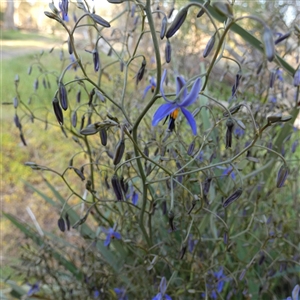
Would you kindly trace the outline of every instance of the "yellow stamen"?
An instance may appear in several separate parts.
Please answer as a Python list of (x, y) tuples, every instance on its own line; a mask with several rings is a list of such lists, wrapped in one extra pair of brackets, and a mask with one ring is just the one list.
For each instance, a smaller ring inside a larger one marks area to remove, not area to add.
[(179, 110), (177, 107), (170, 115), (171, 118), (175, 120), (178, 116), (179, 112)]

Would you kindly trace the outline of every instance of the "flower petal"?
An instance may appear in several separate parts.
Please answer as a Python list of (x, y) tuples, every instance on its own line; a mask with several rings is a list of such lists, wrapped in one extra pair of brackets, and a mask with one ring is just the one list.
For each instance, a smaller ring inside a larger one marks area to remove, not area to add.
[(121, 234), (117, 232), (114, 232), (114, 236), (115, 238), (120, 240), (121, 238)]
[(186, 83), (183, 77), (181, 76), (177, 76), (176, 79), (176, 95), (178, 95), (182, 88), (184, 88), (183, 92), (181, 96), (180, 100), (185, 99), (187, 97), (188, 91), (187, 93)]
[(154, 114), (153, 117), (152, 122), (152, 126), (156, 126), (160, 120), (161, 120), (171, 113), (173, 111), (176, 109), (176, 104), (174, 103), (165, 103), (160, 106)]
[(107, 235), (106, 240), (104, 242), (104, 246), (107, 247), (110, 243), (111, 238), (110, 235)]
[(192, 130), (194, 135), (198, 134), (197, 133), (197, 129), (196, 122), (193, 116), (189, 111), (182, 107), (181, 108), (182, 112), (187, 120)]
[(194, 83), (192, 88), (189, 94), (185, 98), (179, 106), (182, 107), (186, 107), (190, 105), (195, 102), (197, 98), (201, 88), (201, 80), (202, 79), (198, 78), (197, 79)]
[(148, 91), (151, 89), (152, 85), (149, 85), (145, 88), (142, 99), (144, 99)]

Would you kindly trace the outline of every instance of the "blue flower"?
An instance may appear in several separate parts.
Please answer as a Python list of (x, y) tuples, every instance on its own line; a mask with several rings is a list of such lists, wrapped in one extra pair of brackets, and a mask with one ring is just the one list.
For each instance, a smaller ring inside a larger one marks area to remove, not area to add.
[(111, 241), (111, 239), (114, 239), (115, 238), (120, 240), (121, 238), (121, 237), (120, 233), (116, 232), (113, 228), (109, 228), (109, 229), (102, 228), (102, 231), (106, 234), (106, 238), (104, 242), (104, 246), (108, 247)]
[(100, 291), (95, 289), (93, 293), (93, 298), (95, 299), (99, 298), (100, 294)]
[(271, 96), (269, 99), (269, 102), (275, 104), (277, 102), (277, 98), (275, 96)]
[(129, 191), (126, 195), (126, 199), (127, 199), (131, 198), (132, 204), (137, 205), (137, 204), (139, 197), (138, 193), (135, 190), (132, 184), (131, 186), (130, 184)]
[(298, 284), (294, 287), (294, 288), (292, 292), (292, 297), (288, 297), (285, 299), (283, 300), (298, 300), (299, 298), (299, 294), (300, 288)]
[(201, 88), (201, 79), (197, 78), (192, 87), (192, 88), (189, 94), (186, 87), (186, 83), (183, 77), (179, 76), (176, 77), (176, 97), (174, 101), (172, 101), (166, 98), (164, 91), (162, 87), (166, 77), (167, 71), (165, 70), (162, 77), (161, 82), (161, 87), (160, 89), (162, 96), (167, 103), (163, 104), (158, 108), (153, 117), (152, 121), (152, 125), (155, 126), (164, 118), (170, 116), (169, 130), (170, 128), (171, 132), (175, 127), (174, 122), (177, 117), (179, 110), (181, 110), (188, 122), (195, 136), (197, 133), (197, 129), (196, 122), (193, 116), (185, 107), (189, 106), (195, 102), (197, 98)]
[(151, 77), (150, 79), (150, 83), (144, 90), (143, 96), (142, 98), (143, 100), (146, 96), (147, 92), (151, 89), (152, 93), (153, 93), (156, 87), (156, 82), (154, 78), (155, 77)]
[(37, 291), (38, 293), (40, 289), (39, 286), (39, 282), (37, 282), (32, 285), (28, 284), (30, 287), (31, 285), (31, 287), (27, 293), (27, 296), (31, 296), (37, 293)]
[(234, 172), (232, 167), (230, 166), (227, 168), (219, 166), (216, 168), (222, 169), (224, 170), (221, 176), (222, 179), (224, 177), (230, 175), (233, 180), (235, 180), (236, 177), (235, 172)]
[(243, 136), (245, 131), (239, 127), (236, 127), (234, 131), (234, 135), (235, 135), (237, 139), (238, 137), (238, 139)]
[(59, 1), (59, 7), (61, 11), (62, 15), (62, 19), (65, 21), (69, 21), (68, 12), (68, 0), (63, 0)]
[(172, 299), (169, 295), (165, 294), (167, 286), (166, 282), (166, 278), (164, 277), (162, 277), (159, 288), (160, 292), (154, 297), (153, 296), (152, 300), (172, 300)]
[(118, 300), (128, 300), (128, 296), (126, 294), (126, 290), (122, 288), (114, 288), (114, 292), (116, 293)]
[[(211, 272), (211, 276), (212, 275), (208, 280), (207, 284), (207, 288), (210, 293), (210, 297), (213, 299), (217, 299), (219, 294), (222, 292), (224, 286), (225, 280), (226, 282), (226, 277), (223, 272), (223, 268), (219, 268), (221, 269), (217, 272)], [(205, 294), (201, 295), (205, 297)]]

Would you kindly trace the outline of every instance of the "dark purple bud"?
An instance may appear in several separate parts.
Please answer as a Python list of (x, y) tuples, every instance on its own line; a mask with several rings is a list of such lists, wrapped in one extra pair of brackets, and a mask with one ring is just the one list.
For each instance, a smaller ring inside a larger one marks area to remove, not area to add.
[(105, 178), (105, 182), (107, 190), (108, 189), (110, 189), (110, 186), (108, 181), (108, 177), (106, 174)]
[(148, 149), (147, 144), (144, 148), (144, 151), (143, 151), (146, 157), (149, 157), (149, 147)]
[(65, 232), (65, 222), (63, 218), (59, 218), (58, 221), (58, 226), (60, 230), (60, 231)]
[[(157, 13), (157, 18), (160, 19), (161, 19), (160, 13), (158, 11)], [(156, 10), (159, 11), (160, 9), (159, 5), (158, 4)]]
[(72, 115), (72, 126), (75, 127), (76, 127), (77, 123), (77, 111), (74, 111)]
[[(232, 115), (238, 112), (242, 106), (243, 105), (240, 104), (236, 105), (230, 108), (229, 110)], [(229, 115), (229, 114), (227, 111), (223, 113), (224, 118), (225, 117), (228, 117)]]
[(110, 26), (109, 22), (108, 22), (98, 15), (94, 14), (91, 13), (90, 16), (95, 22), (104, 27), (110, 27)]
[(227, 129), (226, 134), (226, 149), (229, 148), (231, 148), (232, 144), (232, 138), (234, 123), (232, 119), (230, 118), (228, 118), (226, 124)]
[(59, 84), (59, 98), (62, 109), (67, 110), (68, 108), (68, 104), (67, 91), (65, 86), (61, 81)]
[(89, 94), (89, 100), (88, 105), (91, 106), (93, 99), (93, 98), (95, 94), (95, 88), (93, 88)]
[(263, 252), (262, 252), (259, 259), (258, 264), (258, 265), (262, 265), (265, 260), (265, 256)]
[(181, 247), (179, 258), (181, 261), (183, 259), (187, 249), (187, 244), (185, 243), (183, 243)]
[(276, 39), (274, 43), (276, 44), (274, 45), (276, 45), (286, 39), (291, 35), (291, 32), (289, 32), (287, 33), (283, 35), (282, 35)]
[(62, 125), (63, 125), (63, 113), (61, 108), (59, 104), (59, 102), (57, 98), (53, 98), (52, 102), (55, 115), (59, 124)]
[(228, 233), (226, 232), (224, 232), (223, 241), (226, 246), (228, 243)]
[(80, 131), (82, 131), (84, 127), (85, 119), (85, 115), (83, 115), (81, 119)]
[(79, 176), (82, 181), (86, 180), (85, 179), (85, 177), (82, 171), (76, 168), (73, 168), (73, 169), (78, 176)]
[(73, 49), (71, 41), (72, 41), (69, 36), (67, 43), (68, 45), (68, 51), (70, 55), (73, 53)]
[(166, 33), (167, 27), (167, 18), (165, 15), (164, 18), (163, 17), (161, 27), (160, 34), (160, 38), (163, 39)]
[(19, 118), (17, 114), (15, 114), (14, 118), (14, 122), (17, 128), (19, 128), (20, 131), (22, 128), (22, 126), (20, 122)]
[(146, 61), (144, 57), (143, 60), (143, 61), (141, 66), (137, 74), (136, 79), (136, 83), (137, 85), (139, 81), (141, 81), (144, 75), (146, 65)]
[(35, 79), (34, 84), (34, 91), (37, 91), (39, 86), (39, 80), (37, 79)]
[(101, 128), (99, 132), (101, 143), (104, 147), (105, 146), (107, 145), (107, 132), (106, 128)]
[(275, 123), (280, 122), (282, 118), (282, 113), (278, 113), (276, 114), (267, 116), (267, 119), (268, 123), (272, 124)]
[(118, 201), (122, 201), (123, 199), (122, 189), (121, 186), (120, 181), (117, 175), (115, 174), (114, 174), (111, 180), (112, 186), (115, 194)]
[(70, 225), (70, 221), (68, 213), (66, 213), (65, 216), (67, 228), (68, 232), (69, 231), (71, 226)]
[(97, 72), (99, 70), (100, 64), (99, 54), (97, 50), (93, 50), (92, 54), (93, 56), (94, 71)]
[(117, 165), (121, 160), (123, 156), (125, 148), (125, 143), (123, 139), (119, 141), (116, 147), (114, 156), (113, 161), (114, 165)]
[(287, 178), (288, 174), (288, 167), (287, 169), (286, 165), (282, 165), (284, 166), (281, 166), (278, 172), (277, 178), (277, 182), (276, 184), (277, 188), (279, 188), (283, 187), (284, 184)]
[(296, 153), (295, 152), (298, 146), (299, 142), (298, 140), (295, 140), (292, 145), (291, 150), (292, 153)]
[(44, 89), (47, 89), (47, 85), (46, 80), (43, 76), (42, 82)]
[(240, 188), (238, 189), (226, 199), (223, 203), (223, 207), (226, 208), (233, 202), (239, 198), (242, 194), (243, 191), (242, 188)]
[(174, 6), (170, 9), (168, 16), (169, 20), (171, 18), (173, 13), (175, 9)]
[(212, 180), (213, 179), (209, 177), (207, 178), (206, 178), (203, 184), (203, 195), (207, 196), (209, 192), (210, 186)]
[[(199, 18), (204, 15), (205, 11), (203, 8), (201, 8), (196, 17)], [(204, 3), (204, 7), (207, 8), (209, 4), (209, 1), (207, 1)]]
[(76, 99), (77, 103), (80, 103), (81, 99), (81, 90), (78, 90), (78, 91), (76, 95)]
[(107, 56), (111, 56), (113, 51), (113, 48), (111, 46), (107, 54)]
[(275, 47), (273, 39), (273, 35), (271, 29), (267, 27), (266, 27), (263, 34), (263, 40), (265, 51), (266, 56), (269, 62), (273, 61), (273, 60), (275, 56)]
[(188, 155), (191, 156), (192, 156), (193, 152), (194, 152), (195, 144), (195, 140), (193, 140), (189, 146), (187, 152)]
[(296, 87), (300, 86), (300, 68), (298, 68), (295, 73), (294, 76), (293, 81), (293, 85)]
[(223, 2), (214, 2), (212, 5), (220, 14), (226, 17), (233, 18), (233, 14), (232, 7), (229, 3)]
[(203, 57), (205, 58), (206, 57), (210, 54), (212, 49), (213, 49), (215, 42), (215, 33), (209, 40), (203, 53)]
[(120, 179), (120, 181), (121, 187), (124, 193), (127, 194), (129, 187), (129, 185), (127, 181), (125, 181), (123, 175)]
[(167, 213), (167, 202), (165, 201), (163, 201), (161, 205), (161, 207), (163, 215), (166, 215)]
[(120, 61), (120, 71), (123, 72), (124, 68), (124, 62), (122, 61)]
[(165, 58), (167, 63), (170, 63), (171, 59), (171, 52), (172, 54), (171, 44), (169, 40), (166, 41), (165, 52)]
[(274, 85), (276, 77), (276, 70), (272, 70), (270, 76), (269, 87), (272, 88), (274, 87)]
[(259, 75), (262, 69), (263, 65), (263, 63), (261, 63), (258, 68), (256, 74), (257, 75)]
[(169, 226), (170, 224), (171, 232), (172, 232), (176, 230), (174, 223), (174, 219), (175, 215), (174, 215), (173, 211), (169, 211), (168, 216)]
[(173, 36), (179, 29), (182, 25), (186, 18), (188, 10), (188, 7), (186, 7), (184, 8), (178, 12), (172, 23), (168, 29), (166, 35), (167, 38), (169, 38)]
[(27, 73), (29, 76), (31, 74), (32, 70), (32, 66), (29, 66)]
[(27, 145), (26, 141), (22, 132), (20, 134), (20, 138), (24, 146), (28, 146)]

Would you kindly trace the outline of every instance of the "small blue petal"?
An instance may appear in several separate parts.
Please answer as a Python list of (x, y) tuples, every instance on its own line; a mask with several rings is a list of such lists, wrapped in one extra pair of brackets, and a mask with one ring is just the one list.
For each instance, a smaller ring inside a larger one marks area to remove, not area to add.
[(184, 87), (184, 90), (182, 95), (180, 99), (180, 100), (185, 99), (188, 93), (187, 94), (187, 89), (185, 85), (186, 83), (183, 77), (181, 76), (177, 76), (176, 79), (176, 94), (177, 96), (183, 87)]
[(156, 126), (160, 120), (164, 119), (167, 116), (173, 111), (176, 109), (176, 104), (174, 103), (165, 103), (160, 106), (155, 113), (152, 120), (152, 126)]
[(145, 88), (142, 99), (144, 99), (147, 93), (151, 88), (151, 85), (149, 85)]
[(197, 79), (194, 83), (192, 88), (189, 94), (188, 95), (179, 106), (182, 107), (186, 107), (190, 105), (195, 102), (197, 98), (201, 88), (201, 80), (202, 79), (198, 78)]
[(134, 190), (132, 197), (132, 203), (135, 205), (137, 205), (138, 199), (139, 198), (138, 193), (137, 194)]
[(110, 235), (107, 235), (106, 240), (104, 242), (104, 246), (107, 247), (110, 243), (111, 238)]
[(164, 294), (166, 291), (167, 286), (167, 282), (165, 277), (162, 277), (161, 280), (159, 289), (161, 294)]
[(193, 116), (189, 111), (182, 107), (181, 108), (182, 112), (186, 118), (192, 130), (194, 135), (198, 134), (197, 133), (197, 127), (196, 122)]
[(169, 295), (165, 294), (164, 298), (166, 299), (164, 300), (172, 300), (172, 299)]
[(116, 239), (121, 239), (121, 234), (117, 232), (113, 232), (115, 233), (113, 234)]

